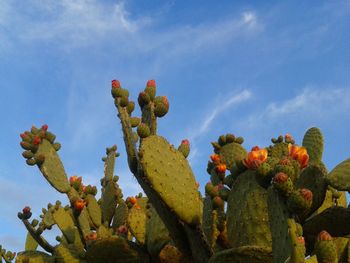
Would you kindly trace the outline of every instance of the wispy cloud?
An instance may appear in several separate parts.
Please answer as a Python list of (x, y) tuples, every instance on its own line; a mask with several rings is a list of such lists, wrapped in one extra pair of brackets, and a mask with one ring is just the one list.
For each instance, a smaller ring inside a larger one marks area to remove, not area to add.
[(212, 110), (208, 113), (204, 114), (204, 116), (200, 118), (202, 122), (197, 129), (191, 129), (191, 132), (188, 137), (191, 143), (191, 153), (188, 158), (192, 165), (196, 158), (199, 151), (196, 145), (196, 140), (200, 137), (205, 135), (209, 131), (213, 124), (220, 114), (237, 105), (251, 99), (252, 95), (249, 90), (244, 90), (227, 98), (223, 104), (218, 104), (219, 106)]
[(71, 1), (67, 0), (53, 1), (39, 1), (31, 0), (26, 2), (26, 8), (19, 12), (16, 2), (14, 1), (4, 5), (0, 12), (0, 25), (10, 30), (14, 36), (22, 41), (28, 42), (43, 41), (50, 41), (71, 46), (83, 46), (97, 39), (111, 35), (115, 37), (118, 32), (118, 38), (135, 32), (150, 22), (149, 18), (145, 16), (139, 19), (131, 19), (129, 14), (125, 7), (124, 2), (120, 1), (113, 5), (109, 4), (104, 4), (95, 0), (83, 0)]
[(232, 107), (236, 105), (246, 101), (250, 99), (252, 96), (251, 92), (248, 90), (243, 90), (243, 91), (228, 98), (224, 103), (220, 105), (202, 118), (203, 122), (196, 131), (195, 129), (191, 135), (190, 134), (190, 139), (193, 140), (200, 136), (204, 134), (209, 130), (211, 125), (217, 117), (219, 114)]

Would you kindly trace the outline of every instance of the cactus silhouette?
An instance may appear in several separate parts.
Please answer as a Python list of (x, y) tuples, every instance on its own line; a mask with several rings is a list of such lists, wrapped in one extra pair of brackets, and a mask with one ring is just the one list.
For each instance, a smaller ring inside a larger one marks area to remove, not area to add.
[[(350, 159), (344, 160), (329, 173), (322, 161), (324, 143), (321, 131), (314, 127), (306, 131), (301, 146), (296, 143), (290, 134), (271, 139), (272, 145), (263, 148), (256, 146), (249, 151), (243, 147), (244, 139), (232, 134), (221, 135), (213, 144), (213, 153), (210, 157), (206, 168), (211, 180), (206, 184), (204, 197), (198, 190), (198, 184), (186, 158), (190, 153), (190, 142), (184, 139), (176, 149), (163, 137), (157, 134), (157, 120), (166, 115), (169, 109), (169, 103), (166, 97), (157, 95), (155, 80), (148, 81), (144, 90), (138, 96), (137, 100), (141, 110), (141, 116), (132, 116), (136, 104), (130, 100), (128, 90), (123, 88), (119, 81), (113, 79), (111, 92), (122, 128), (129, 168), (145, 193), (125, 198), (118, 184), (118, 177), (114, 175), (116, 159), (119, 155), (116, 144), (106, 149), (106, 155), (102, 159), (104, 163), (104, 176), (101, 180), (101, 198), (96, 200), (97, 186), (83, 185), (83, 178), (76, 176), (68, 177), (58, 154), (61, 146), (56, 140), (56, 136), (44, 124), (40, 129), (34, 126), (20, 135), (23, 155), (28, 165), (37, 166), (44, 177), (58, 192), (67, 195), (68, 203), (64, 207), (59, 200), (43, 209), (39, 219), (33, 219), (30, 207), (25, 207), (17, 215), (28, 231), (24, 252), (14, 253), (0, 247), (1, 258), (6, 262), (56, 262), (60, 263), (121, 262), (262, 262), (290, 263), (309, 262), (350, 262), (349, 224), (350, 212), (346, 205), (345, 191), (350, 191)], [(43, 237), (43, 233), (49, 230), (56, 225), (62, 234), (56, 238), (58, 244), (51, 244)], [(39, 246), (46, 252), (37, 250)]]

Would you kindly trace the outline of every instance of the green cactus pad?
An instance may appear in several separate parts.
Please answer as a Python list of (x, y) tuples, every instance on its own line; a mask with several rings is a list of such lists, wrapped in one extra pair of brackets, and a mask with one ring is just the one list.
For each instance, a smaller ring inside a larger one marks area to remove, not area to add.
[(107, 181), (103, 188), (102, 191), (101, 205), (100, 205), (102, 213), (102, 221), (110, 223), (114, 215), (115, 209), (117, 205), (117, 198), (116, 193), (118, 189), (114, 181)]
[(96, 240), (89, 248), (86, 253), (86, 261), (89, 263), (103, 263), (110, 262), (141, 263), (145, 263), (149, 262), (148, 256), (135, 248), (128, 242), (122, 238), (116, 236), (107, 238), (101, 239)]
[(214, 209), (213, 211), (212, 199), (210, 196), (206, 196), (204, 199), (203, 220), (202, 219), (203, 224), (202, 226), (204, 234), (205, 234), (208, 241), (212, 248), (213, 247), (214, 247), (217, 238), (220, 233), (218, 229), (217, 228), (216, 222), (217, 218), (217, 213)]
[(309, 156), (309, 162), (315, 164), (319, 163), (322, 159), (324, 144), (323, 136), (319, 128), (313, 127), (309, 129), (308, 129), (304, 136), (302, 144), (303, 147), (305, 147)]
[(334, 241), (335, 240), (326, 240), (324, 241), (320, 241), (316, 242), (315, 247), (315, 253), (317, 257), (318, 262), (324, 263), (336, 263), (338, 262), (337, 258), (338, 260), (336, 245)]
[(272, 256), (272, 252), (271, 248), (267, 247), (251, 246), (243, 246), (241, 247), (224, 250), (214, 254), (209, 260), (209, 263), (228, 263), (226, 262), (235, 263), (263, 263), (261, 262), (268, 263), (272, 263), (273, 261)]
[(267, 190), (260, 186), (256, 180), (256, 171), (248, 170), (247, 171), (239, 175), (232, 187), (228, 201), (227, 212), (227, 227), (228, 237), (232, 246), (232, 247), (249, 246), (269, 247), (272, 246), (272, 238), (270, 230), (267, 201), (268, 197)]
[(349, 158), (337, 165), (326, 177), (326, 179), (331, 186), (338, 190), (345, 191), (350, 191), (350, 158)]
[(75, 244), (77, 248), (83, 249), (83, 244), (80, 238), (79, 232), (71, 216), (71, 213), (67, 211), (63, 208), (59, 206), (56, 210), (53, 206), (52, 208), (52, 215), (55, 222), (60, 229), (63, 234), (70, 244)]
[(288, 210), (283, 199), (277, 191), (273, 187), (269, 187), (268, 192), (268, 211), (270, 223), (270, 227), (272, 236), (272, 244), (273, 256), (274, 262), (284, 262), (288, 257), (291, 253), (292, 246), (290, 237), (288, 233), (288, 224), (287, 220), (289, 216)]
[(312, 214), (315, 211), (321, 206), (325, 198), (327, 187), (327, 185), (324, 179), (324, 176), (321, 170), (318, 166), (310, 165), (303, 170), (295, 185), (296, 188), (305, 188), (311, 190), (313, 194), (312, 204), (309, 210), (308, 211), (308, 215)]
[(56, 262), (54, 257), (47, 254), (43, 252), (39, 251), (33, 251), (25, 249), (28, 251), (19, 252), (17, 255), (16, 259), (16, 263), (54, 263)]
[(37, 241), (34, 239), (32, 235), (28, 232), (27, 235), (25, 245), (25, 249), (26, 251), (33, 250), (33, 251), (37, 249), (38, 245)]
[(159, 194), (169, 208), (173, 210), (179, 217), (182, 220), (188, 224), (195, 225), (199, 223), (202, 216), (201, 205), (201, 196), (197, 189), (195, 179), (192, 171), (185, 157), (166, 141), (163, 137), (155, 136), (154, 135), (146, 138), (142, 141), (140, 151), (141, 163), (146, 175), (152, 186)]
[(137, 241), (141, 244), (145, 244), (146, 218), (147, 220), (146, 215), (144, 209), (140, 208), (136, 208), (135, 206), (129, 210), (129, 212), (127, 222), (128, 227), (130, 231), (135, 237)]
[(235, 163), (242, 160), (247, 156), (247, 152), (240, 144), (236, 143), (228, 143), (221, 147), (219, 156), (222, 161), (223, 162), (224, 162), (229, 170), (230, 170)]
[(101, 225), (102, 217), (102, 213), (100, 207), (97, 202), (94, 196), (90, 194), (88, 195), (87, 195), (85, 199), (87, 202), (87, 209), (91, 219), (92, 223), (97, 227), (98, 227)]
[(56, 260), (55, 263), (68, 263), (66, 262), (73, 263), (85, 263), (86, 261), (81, 259), (80, 256), (81, 253), (79, 249), (78, 249), (72, 244), (67, 245), (62, 243), (55, 247), (53, 255), (54, 255)]
[(154, 208), (149, 208), (151, 209), (148, 209), (147, 213), (149, 217), (146, 224), (146, 243), (148, 252), (150, 253), (153, 258), (157, 258), (160, 252), (166, 244), (168, 244), (171, 240), (169, 233), (165, 226), (163, 222), (157, 213)]
[(79, 227), (82, 233), (84, 238), (90, 233), (90, 221), (89, 214), (86, 207), (84, 207), (82, 211), (80, 213), (78, 217), (78, 219)]
[(274, 158), (281, 159), (286, 156), (288, 156), (289, 152), (288, 148), (288, 144), (283, 142), (281, 142), (274, 144), (274, 145), (267, 148), (268, 152), (268, 156)]
[(128, 216), (128, 210), (129, 210), (125, 202), (120, 202), (115, 210), (115, 213), (113, 218), (112, 227), (112, 228), (116, 229), (120, 226), (122, 225), (126, 225), (127, 220)]
[(45, 156), (45, 161), (39, 166), (40, 170), (49, 183), (58, 191), (62, 193), (68, 193), (71, 187), (69, 183), (68, 179), (61, 161), (56, 151), (53, 147), (51, 143), (45, 139), (43, 139), (39, 146), (38, 150), (35, 155), (36, 156), (42, 155)]

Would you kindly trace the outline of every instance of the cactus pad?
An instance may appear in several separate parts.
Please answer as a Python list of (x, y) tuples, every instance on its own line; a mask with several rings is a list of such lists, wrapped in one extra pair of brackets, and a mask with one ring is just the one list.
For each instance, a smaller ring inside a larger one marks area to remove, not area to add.
[(62, 193), (68, 193), (71, 187), (70, 185), (62, 163), (58, 155), (50, 142), (45, 139), (43, 139), (39, 146), (38, 150), (34, 156), (38, 156), (42, 155), (45, 156), (45, 160), (39, 167), (42, 173), (49, 183), (58, 191)]
[(309, 162), (317, 164), (318, 163), (322, 160), (322, 156), (323, 152), (324, 144), (323, 136), (320, 130), (321, 129), (315, 128), (317, 127), (313, 127), (306, 131), (303, 139), (302, 146), (305, 147), (309, 156)]
[(240, 144), (233, 142), (234, 143), (230, 143), (226, 144), (220, 148), (220, 158), (226, 165), (229, 170), (230, 170), (235, 163), (242, 160), (247, 156), (247, 152)]
[(29, 251), (31, 250), (27, 251), (19, 252), (16, 258), (16, 263), (56, 263), (55, 258), (43, 252), (39, 251)]
[(346, 160), (337, 165), (327, 176), (326, 178), (330, 185), (338, 190), (345, 191), (350, 191), (350, 158)]
[(167, 205), (171, 209), (178, 215), (180, 219), (189, 224), (198, 224), (201, 219), (201, 202), (201, 198), (196, 186), (196, 182), (192, 171), (187, 161), (184, 156), (166, 141), (163, 137), (155, 136), (149, 136), (143, 140), (140, 149), (141, 163), (146, 175), (152, 186), (156, 190)]
[(129, 212), (127, 222), (130, 232), (134, 235), (136, 239), (140, 244), (144, 244), (145, 243), (146, 219), (146, 215), (144, 210), (139, 207), (134, 206), (133, 208), (129, 210)]

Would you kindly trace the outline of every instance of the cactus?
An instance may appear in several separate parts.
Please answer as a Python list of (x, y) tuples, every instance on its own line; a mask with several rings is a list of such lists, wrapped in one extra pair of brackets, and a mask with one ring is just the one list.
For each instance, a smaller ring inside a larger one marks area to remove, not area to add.
[[(350, 262), (349, 228), (350, 210), (346, 206), (345, 192), (350, 190), (350, 159), (342, 162), (329, 173), (322, 161), (324, 141), (321, 131), (314, 127), (305, 132), (301, 147), (297, 145), (290, 134), (271, 139), (272, 145), (263, 148), (256, 146), (249, 151), (243, 147), (244, 138), (230, 133), (220, 136), (212, 144), (214, 152), (210, 157), (207, 168), (211, 180), (205, 185), (205, 197), (198, 190), (198, 184), (187, 159), (190, 152), (190, 142), (184, 139), (177, 149), (163, 137), (157, 134), (157, 120), (166, 115), (169, 109), (169, 100), (164, 96), (158, 96), (155, 80), (148, 81), (144, 90), (138, 95), (138, 103), (141, 109), (141, 116), (132, 116), (136, 104), (129, 99), (129, 93), (117, 80), (113, 80), (111, 92), (121, 122), (129, 168), (146, 194), (124, 198), (114, 172), (118, 155), (116, 145), (106, 149), (106, 155), (102, 159), (104, 163), (104, 175), (101, 181), (101, 199), (96, 200), (97, 187), (83, 184), (83, 178), (75, 175), (68, 178), (58, 154), (61, 145), (55, 141), (56, 137), (45, 124), (40, 128), (34, 127), (21, 134), (21, 147), (25, 150), (22, 154), (28, 165), (37, 166), (49, 184), (59, 192), (67, 195), (68, 203), (64, 208), (59, 201), (42, 209), (41, 220), (34, 219), (30, 221), (32, 215), (30, 207), (25, 207), (17, 215), (28, 231), (25, 250), (17, 254), (0, 248), (0, 256), (6, 262), (63, 262), (91, 263), (96, 262), (252, 262)], [(51, 245), (44, 237), (44, 232), (49, 230), (56, 225), (62, 234), (56, 238), (57, 244)], [(38, 251), (38, 247), (46, 252)]]

